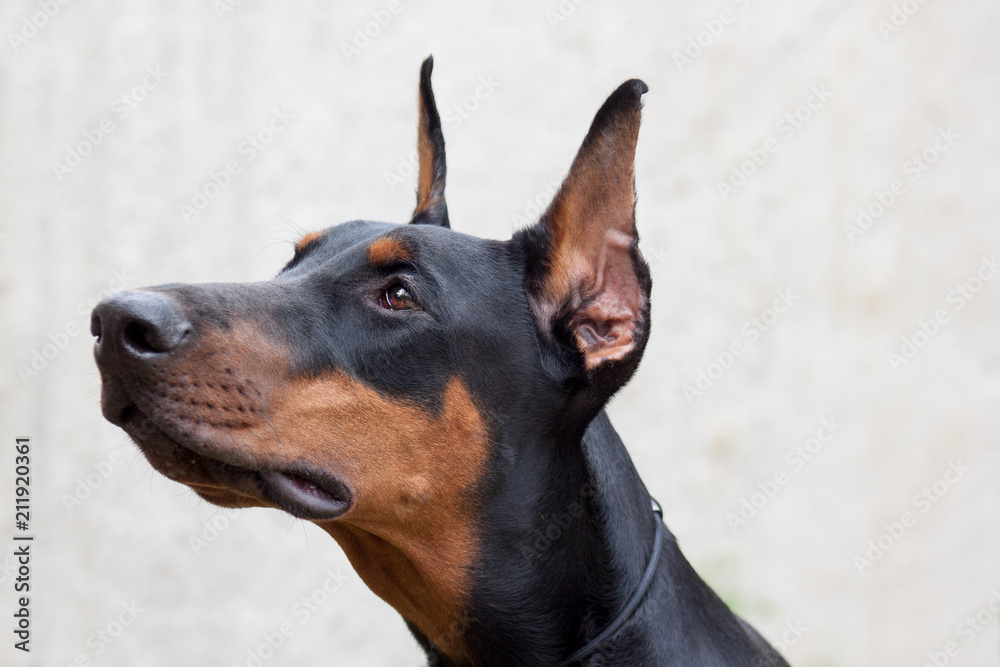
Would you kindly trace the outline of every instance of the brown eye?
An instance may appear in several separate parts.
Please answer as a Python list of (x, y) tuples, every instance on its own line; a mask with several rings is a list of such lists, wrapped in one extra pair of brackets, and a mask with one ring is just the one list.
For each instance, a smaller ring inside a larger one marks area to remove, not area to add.
[(410, 294), (402, 284), (396, 284), (384, 291), (380, 298), (380, 304), (383, 308), (393, 310), (406, 310), (419, 308), (417, 304)]

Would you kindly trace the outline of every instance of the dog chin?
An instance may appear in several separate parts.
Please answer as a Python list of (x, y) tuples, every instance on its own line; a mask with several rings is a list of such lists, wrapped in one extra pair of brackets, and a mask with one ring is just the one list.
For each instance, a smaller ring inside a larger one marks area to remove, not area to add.
[(190, 488), (202, 499), (211, 504), (225, 508), (241, 508), (260, 507), (265, 504), (254, 498), (250, 498), (234, 492), (229, 489), (220, 487), (211, 487), (193, 483), (184, 483)]
[(153, 468), (171, 480), (188, 486), (204, 499), (213, 504), (225, 507), (246, 507), (272, 505), (263, 500), (264, 495), (262, 486), (255, 472), (204, 456), (183, 445), (148, 415), (133, 404), (123, 409), (118, 419), (119, 425), (136, 444)]
[[(352, 493), (339, 479), (310, 470), (267, 468), (256, 470), (235, 465), (199, 453), (180, 436), (175, 436), (168, 425), (162, 426), (133, 404), (123, 409), (118, 418), (121, 426), (135, 442), (152, 466), (171, 480), (187, 485), (204, 500), (223, 507), (239, 507), (262, 506), (279, 508), (301, 519), (319, 521), (335, 519), (345, 513), (352, 505)], [(198, 450), (209, 448), (209, 443), (197, 443)]]

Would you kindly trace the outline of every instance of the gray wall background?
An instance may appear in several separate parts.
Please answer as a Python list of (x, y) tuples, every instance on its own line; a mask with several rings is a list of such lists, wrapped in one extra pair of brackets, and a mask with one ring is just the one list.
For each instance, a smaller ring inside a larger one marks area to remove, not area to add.
[[(1000, 10), (992, 1), (713, 0), (709, 3), (525, 1), (459, 4), (406, 0), (357, 54), (342, 51), (388, 2), (73, 1), (44, 17), (45, 2), (17, 0), (0, 5), (0, 359), (0, 499), (13, 497), (13, 437), (34, 437), (34, 652), (24, 657), (5, 635), (0, 664), (62, 666), (82, 657), (95, 665), (248, 665), (265, 636), (290, 621), (295, 633), (262, 664), (417, 665), (421, 655), (395, 613), (365, 588), (332, 540), (314, 527), (262, 509), (227, 516), (151, 470), (130, 442), (100, 417), (87, 312), (106, 289), (170, 282), (262, 280), (277, 271), (301, 233), (356, 217), (404, 221), (412, 208), (414, 181), (405, 164), (415, 147), (417, 73), (421, 59), (434, 53), (436, 94), (446, 117), (449, 205), (456, 230), (504, 239), (562, 177), (598, 106), (619, 82), (637, 75), (649, 84), (637, 158), (638, 222), (654, 277), (652, 338), (638, 376), (610, 405), (614, 421), (689, 558), (707, 580), (799, 666), (919, 665), (952, 647), (948, 665), (996, 665), (1000, 569), (998, 281), (976, 275), (999, 250), (998, 201)], [(189, 223), (178, 212), (231, 159), (242, 171)], [(267, 124), (275, 108), (294, 118), (251, 162), (237, 147)], [(105, 119), (114, 126), (71, 172), (53, 169)], [(755, 341), (748, 334), (780, 289), (797, 298)], [(861, 206), (875, 211), (896, 179), (899, 195), (863, 233), (848, 234)], [(3, 616), (13, 609), (10, 548), (0, 550)], [(736, 167), (756, 172), (724, 199), (717, 188)], [(856, 562), (881, 537), (887, 553), (861, 573)], [(938, 484), (934, 504), (918, 497), (954, 464), (964, 472)], [(744, 526), (729, 525), (744, 499), (761, 505)], [(119, 635), (113, 623), (133, 600), (141, 610)], [(904, 337), (921, 346), (895, 369), (886, 354), (901, 354)], [(810, 442), (826, 419), (841, 425), (827, 443)], [(745, 349), (726, 369), (713, 364), (736, 341)], [(0, 538), (10, 546), (12, 503), (5, 501)], [(915, 519), (898, 539), (886, 532), (906, 511)], [(785, 456), (808, 445), (817, 453), (800, 467)], [(760, 167), (743, 164), (767, 146), (775, 150)], [(752, 496), (781, 472), (774, 497)], [(313, 595), (321, 602), (305, 615), (299, 601)], [(702, 372), (703, 395), (685, 397)], [(926, 171), (909, 161), (927, 151)], [(66, 497), (88, 495), (69, 510)]]

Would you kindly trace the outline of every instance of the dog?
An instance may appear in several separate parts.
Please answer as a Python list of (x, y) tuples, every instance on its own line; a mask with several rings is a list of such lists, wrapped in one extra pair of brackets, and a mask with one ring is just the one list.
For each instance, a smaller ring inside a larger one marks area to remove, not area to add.
[(366, 585), (400, 613), (434, 666), (788, 666), (755, 630), (732, 613), (689, 565), (662, 520), (603, 407), (633, 375), (649, 337), (651, 277), (638, 247), (633, 166), (645, 84), (635, 78), (620, 85), (600, 107), (562, 185), (540, 220), (503, 241), (481, 239), (451, 230), (445, 196), (445, 145), (431, 84), (432, 58), (426, 59), (420, 73), (417, 204), (408, 225), (356, 220), (304, 235), (287, 265), (270, 281), (244, 284), (173, 284), (117, 293), (103, 300), (91, 314), (104, 417), (128, 433), (154, 468), (219, 507), (274, 507), (319, 526), (337, 541)]

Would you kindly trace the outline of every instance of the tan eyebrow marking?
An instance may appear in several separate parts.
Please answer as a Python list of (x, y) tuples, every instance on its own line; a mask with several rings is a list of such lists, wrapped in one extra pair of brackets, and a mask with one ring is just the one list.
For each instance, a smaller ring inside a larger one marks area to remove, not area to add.
[(375, 241), (368, 247), (368, 258), (374, 264), (384, 266), (402, 260), (410, 261), (413, 258), (408, 248), (399, 240), (390, 236), (386, 236)]
[(301, 252), (309, 245), (319, 239), (322, 234), (320, 231), (314, 231), (306, 234), (296, 245), (296, 251), (297, 253)]

